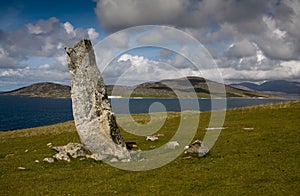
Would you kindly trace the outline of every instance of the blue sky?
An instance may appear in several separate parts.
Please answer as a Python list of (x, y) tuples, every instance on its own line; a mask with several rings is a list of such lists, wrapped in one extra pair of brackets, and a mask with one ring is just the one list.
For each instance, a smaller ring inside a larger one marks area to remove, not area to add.
[[(202, 43), (204, 48), (208, 50), (218, 66), (223, 78), (226, 83), (232, 83), (245, 81), (262, 82), (268, 80), (282, 79), (300, 81), (300, 2), (296, 0), (269, 0), (265, 1), (255, 0), (240, 1), (234, 0), (225, 1), (213, 0), (84, 0), (67, 1), (63, 0), (40, 1), (28, 0), (12, 0), (10, 1), (2, 1), (0, 7), (0, 91), (10, 90), (28, 85), (33, 83), (49, 81), (64, 84), (70, 84), (70, 80), (65, 57), (64, 46), (69, 45), (71, 46), (83, 38), (91, 39), (94, 46), (100, 43), (104, 38), (124, 29), (140, 25), (166, 25), (180, 30), (189, 34)], [(122, 74), (130, 66), (133, 73), (129, 74), (132, 84), (140, 82), (141, 78), (154, 79), (165, 79), (175, 77), (179, 75), (199, 75), (187, 61), (178, 54), (157, 48), (140, 48), (126, 52), (122, 59), (127, 61), (118, 61), (122, 56), (117, 56), (109, 69), (110, 73), (104, 73), (104, 79), (112, 82)], [(165, 32), (145, 32), (147, 39), (154, 40), (174, 39), (180, 41), (180, 36), (168, 34), (169, 37), (164, 37)], [(125, 47), (130, 44), (131, 35), (124, 33), (118, 40), (114, 40), (121, 47)], [(114, 55), (112, 51), (107, 51), (106, 56)], [(173, 71), (167, 67), (173, 66)]]
[(86, 0), (76, 0), (72, 1), (60, 0), (42, 1), (30, 0), (12, 0), (10, 1), (2, 1), (1, 4), (0, 10), (2, 14), (1, 21), (1, 27), (7, 30), (11, 30), (19, 27), (25, 24), (30, 23), (34, 23), (41, 19), (47, 20), (51, 17), (56, 17), (62, 22), (70, 21), (75, 27), (83, 27), (81, 28), (96, 27), (98, 31), (102, 29), (99, 27), (97, 17), (93, 11), (97, 3), (92, 1)]

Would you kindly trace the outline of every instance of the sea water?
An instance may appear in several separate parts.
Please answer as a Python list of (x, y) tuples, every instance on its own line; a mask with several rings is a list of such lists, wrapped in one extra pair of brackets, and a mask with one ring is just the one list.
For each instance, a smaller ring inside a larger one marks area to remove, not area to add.
[[(71, 99), (45, 98), (36, 98), (17, 96), (0, 96), (0, 131), (14, 130), (19, 129), (35, 127), (54, 124), (68, 121), (73, 119)], [(117, 114), (126, 114), (130, 113), (135, 114), (142, 113), (171, 111), (178, 112), (186, 110), (190, 110), (211, 111), (211, 99), (187, 99), (179, 100), (175, 98), (162, 99), (156, 98), (141, 98), (139, 99), (117, 98), (110, 99), (113, 112)], [(214, 104), (218, 106), (213, 110), (219, 110), (257, 105), (271, 103), (275, 103), (284, 101), (288, 101), (288, 99), (271, 99), (239, 98), (230, 98), (225, 101), (221, 99), (214, 99)], [(225, 105), (222, 103), (228, 103)]]

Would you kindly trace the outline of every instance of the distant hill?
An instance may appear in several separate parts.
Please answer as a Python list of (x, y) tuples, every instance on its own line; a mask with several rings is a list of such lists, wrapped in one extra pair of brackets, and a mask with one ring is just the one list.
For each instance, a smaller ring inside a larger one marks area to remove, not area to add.
[[(215, 89), (223, 85), (212, 81), (210, 81), (200, 77), (186, 77), (188, 78), (171, 79), (166, 80), (162, 80), (158, 82), (148, 82), (140, 84), (136, 86), (131, 87), (119, 86), (113, 87), (115, 86), (107, 86), (108, 92), (110, 96), (114, 87), (114, 95), (118, 95), (122, 94), (124, 96), (130, 96), (130, 90), (134, 93), (131, 94), (132, 97), (177, 97), (174, 91), (178, 92), (182, 97), (190, 97), (191, 93), (196, 92), (199, 98), (206, 98), (210, 97), (210, 92), (208, 88), (208, 83)], [(225, 86), (227, 97), (271, 97), (268, 94), (260, 93), (240, 89), (226, 85)], [(185, 83), (186, 79), (188, 79), (191, 84), (189, 88)], [(216, 93), (212, 93), (214, 97), (223, 96)]]
[(70, 86), (64, 85), (48, 82), (42, 82), (44, 83), (39, 83), (33, 84), (29, 86), (20, 88), (12, 91), (0, 93), (0, 95), (17, 95), (21, 96), (40, 97), (44, 97), (63, 98), (69, 98), (70, 96)]
[[(111, 95), (127, 97), (161, 97), (165, 98), (178, 97), (188, 97), (195, 92), (199, 98), (209, 98), (212, 94), (212, 97), (218, 97), (223, 96), (214, 92), (210, 92), (207, 84), (216, 89), (223, 85), (212, 81), (206, 80), (200, 77), (187, 77), (187, 78), (191, 85), (186, 85), (186, 78), (163, 80), (156, 82), (148, 82), (140, 84), (136, 86), (118, 86), (108, 85), (107, 87), (108, 95)], [(23, 96), (40, 97), (44, 97), (65, 98), (70, 97), (70, 86), (63, 85), (47, 82), (35, 84), (8, 92), (0, 93), (0, 95), (16, 95)], [(240, 89), (226, 85), (225, 84), (226, 94), (227, 97), (269, 97), (271, 95), (245, 90)], [(175, 91), (177, 94), (176, 96)]]
[(265, 82), (259, 85), (253, 83), (247, 82), (236, 84), (232, 84), (231, 86), (248, 90), (264, 92), (277, 93), (296, 94), (300, 95), (300, 82), (293, 82), (282, 80), (273, 80), (275, 81), (271, 81)]

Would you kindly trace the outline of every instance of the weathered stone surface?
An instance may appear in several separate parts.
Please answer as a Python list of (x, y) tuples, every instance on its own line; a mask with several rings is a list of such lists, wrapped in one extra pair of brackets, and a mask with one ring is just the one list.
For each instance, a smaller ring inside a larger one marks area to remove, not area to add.
[(86, 155), (86, 158), (90, 158), (95, 160), (96, 161), (101, 161), (106, 159), (108, 157), (101, 155), (103, 154), (96, 153), (98, 154)]
[(65, 152), (59, 152), (52, 157), (57, 160), (70, 162), (71, 160), (67, 153)]
[(81, 144), (77, 143), (68, 143), (67, 145), (63, 146), (55, 146), (51, 148), (59, 153), (65, 154), (68, 155), (73, 158), (82, 157), (86, 156), (86, 151), (85, 147)]
[(72, 83), (71, 89), (71, 93), (73, 112), (76, 128), (82, 142), (88, 150), (95, 154), (107, 155), (116, 157), (121, 160), (130, 158), (130, 154), (126, 147), (116, 122), (115, 117), (111, 109), (103, 79), (97, 66), (94, 53), (91, 42), (88, 40), (82, 40), (72, 48), (70, 47), (65, 47), (68, 59), (68, 66), (70, 71)]
[(203, 142), (199, 140), (194, 141), (191, 145), (187, 146), (185, 146), (185, 151), (183, 152), (188, 153), (194, 153), (198, 154), (198, 157), (202, 157), (206, 155), (209, 151), (209, 149), (205, 146)]

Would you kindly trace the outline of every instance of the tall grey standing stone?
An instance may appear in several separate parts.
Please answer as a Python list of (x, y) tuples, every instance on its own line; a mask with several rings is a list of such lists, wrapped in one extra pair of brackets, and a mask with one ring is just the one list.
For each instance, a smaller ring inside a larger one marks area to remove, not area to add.
[(90, 40), (80, 40), (73, 48), (69, 47), (65, 48), (67, 55), (68, 65), (71, 77), (72, 84), (71, 87), (71, 93), (73, 113), (76, 128), (82, 142), (88, 150), (95, 154), (99, 154), (104, 157), (116, 157), (119, 159), (130, 159), (130, 154), (121, 135), (109, 102), (105, 85), (102, 77), (96, 63), (93, 47)]

